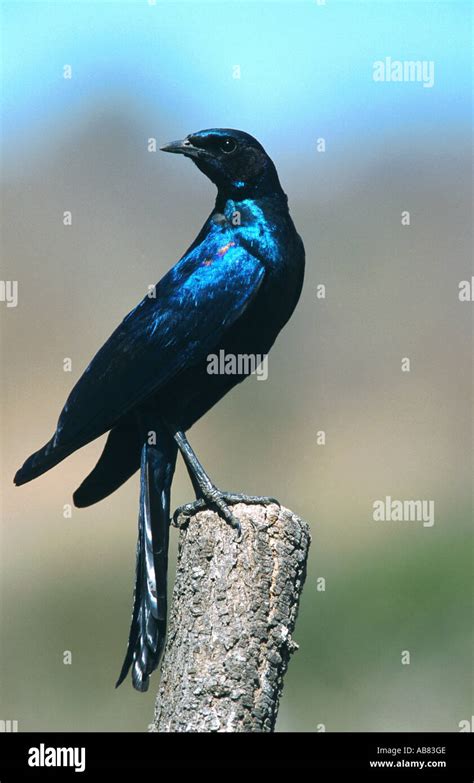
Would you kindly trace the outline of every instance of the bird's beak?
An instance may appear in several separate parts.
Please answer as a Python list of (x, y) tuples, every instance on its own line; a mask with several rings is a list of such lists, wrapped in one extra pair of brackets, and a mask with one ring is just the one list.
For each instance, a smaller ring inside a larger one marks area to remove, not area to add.
[(160, 148), (162, 151), (179, 154), (183, 154), (190, 157), (198, 157), (202, 153), (202, 149), (193, 145), (189, 139), (180, 140), (171, 142), (167, 144)]

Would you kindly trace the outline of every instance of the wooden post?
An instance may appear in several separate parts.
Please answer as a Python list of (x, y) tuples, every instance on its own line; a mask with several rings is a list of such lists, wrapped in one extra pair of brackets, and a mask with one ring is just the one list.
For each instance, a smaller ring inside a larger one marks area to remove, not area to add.
[(181, 517), (178, 521), (180, 536), (177, 568), (159, 691), (151, 732), (270, 732), (274, 729), (284, 677), (290, 656), (297, 647), (292, 637), (305, 576), (310, 537), (308, 525), (284, 507), (239, 504), (233, 508), (242, 525), (242, 539), (238, 540), (236, 532), (213, 511), (205, 510), (188, 519)]

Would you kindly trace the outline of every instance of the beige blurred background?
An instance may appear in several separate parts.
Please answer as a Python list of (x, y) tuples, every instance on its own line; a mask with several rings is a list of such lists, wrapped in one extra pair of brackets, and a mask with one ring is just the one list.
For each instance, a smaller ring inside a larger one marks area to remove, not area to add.
[[(15, 82), (7, 81), (6, 107), (10, 114), (2, 133), (2, 279), (19, 281), (19, 307), (1, 306), (2, 395), (1, 410), (1, 719), (19, 720), (19, 730), (143, 730), (151, 720), (157, 675), (147, 696), (135, 693), (129, 682), (114, 690), (126, 645), (131, 608), (138, 499), (138, 476), (97, 506), (63, 515), (64, 506), (100, 454), (103, 439), (94, 442), (36, 481), (17, 489), (11, 484), (16, 468), (51, 436), (65, 398), (91, 358), (121, 319), (189, 246), (213, 205), (214, 188), (187, 160), (147, 152), (146, 140), (153, 135), (161, 143), (211, 125), (240, 127), (258, 136), (276, 163), (307, 253), (307, 273), (300, 305), (270, 354), (268, 381), (252, 378), (232, 392), (190, 432), (190, 441), (219, 487), (273, 496), (311, 523), (313, 542), (295, 639), (301, 647), (290, 662), (278, 722), (278, 730), (331, 731), (455, 731), (472, 713), (472, 303), (458, 302), (458, 283), (472, 275), (469, 76), (461, 59), (469, 7), (433, 11), (430, 4), (409, 4), (395, 13), (392, 4), (339, 4), (339, 9), (246, 3), (246, 20), (234, 15), (226, 57), (221, 50), (208, 71), (201, 61), (222, 39), (221, 3), (206, 5), (206, 26), (176, 3), (166, 3), (157, 22), (131, 4), (83, 5), (17, 4), (6, 4), (5, 21)], [(370, 65), (379, 55), (403, 52), (405, 45), (417, 57), (435, 57), (440, 79), (431, 92), (413, 84), (373, 86)], [(385, 497), (435, 500), (435, 526), (428, 528), (417, 522), (373, 522), (372, 503)], [(192, 490), (181, 463), (173, 485), (172, 506), (191, 500)], [(13, 48), (20, 39), (31, 59), (15, 71)], [(65, 95), (60, 70), (69, 60), (78, 67)], [(230, 67), (242, 61), (242, 77), (236, 85)], [(177, 535), (173, 530), (170, 581), (172, 585)], [(62, 211), (72, 210), (73, 226), (62, 226)], [(401, 211), (410, 210), (411, 226), (401, 226)], [(318, 137), (326, 137), (326, 153), (315, 150)], [(411, 665), (401, 665), (401, 651), (410, 650)], [(326, 300), (317, 299), (317, 285), (326, 284)], [(411, 359), (411, 372), (401, 372), (402, 357)], [(319, 430), (326, 432), (326, 446), (316, 445)], [(72, 651), (72, 665), (62, 664), (65, 650)], [(72, 359), (72, 372), (62, 371), (65, 357)], [(317, 591), (317, 578), (325, 577), (326, 591)], [(359, 37), (351, 60), (352, 34)]]

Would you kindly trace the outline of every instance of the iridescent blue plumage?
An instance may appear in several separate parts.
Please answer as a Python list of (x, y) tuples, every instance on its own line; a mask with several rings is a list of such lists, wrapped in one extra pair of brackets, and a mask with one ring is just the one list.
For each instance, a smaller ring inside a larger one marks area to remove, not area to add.
[[(178, 446), (184, 456), (199, 502), (211, 502), (231, 522), (224, 495), (211, 485), (183, 433), (245, 375), (210, 375), (206, 366), (209, 353), (266, 355), (297, 303), (303, 282), (304, 249), (289, 214), (286, 197), (281, 188), (276, 170), (260, 143), (244, 132), (226, 129), (211, 129), (194, 134), (163, 149), (188, 156), (219, 188), (215, 206), (192, 246), (146, 297), (125, 318), (91, 362), (68, 397), (52, 440), (29, 458), (15, 476), (15, 483), (22, 484), (42, 474), (74, 451), (110, 429), (109, 437), (99, 462), (74, 495), (76, 506), (88, 506), (113, 492), (141, 466), (141, 487), (134, 610), (127, 653), (119, 683), (132, 666), (133, 685), (141, 691), (147, 689), (149, 674), (157, 667), (164, 639), (166, 604), (166, 569), (170, 490)], [(149, 442), (150, 430), (156, 437)]]

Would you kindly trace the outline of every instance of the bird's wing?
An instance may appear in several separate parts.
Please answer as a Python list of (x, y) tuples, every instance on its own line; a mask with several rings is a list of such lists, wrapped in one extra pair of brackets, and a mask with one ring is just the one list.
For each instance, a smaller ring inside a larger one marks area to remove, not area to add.
[(222, 335), (247, 307), (255, 295), (264, 277), (264, 265), (233, 239), (231, 230), (220, 230), (213, 232), (170, 270), (156, 287), (153, 296), (147, 295), (133, 311), (129, 313), (94, 358), (70, 394), (59, 419), (56, 438), (59, 445), (105, 432), (123, 415), (161, 387), (180, 370), (199, 362), (218, 342)]

